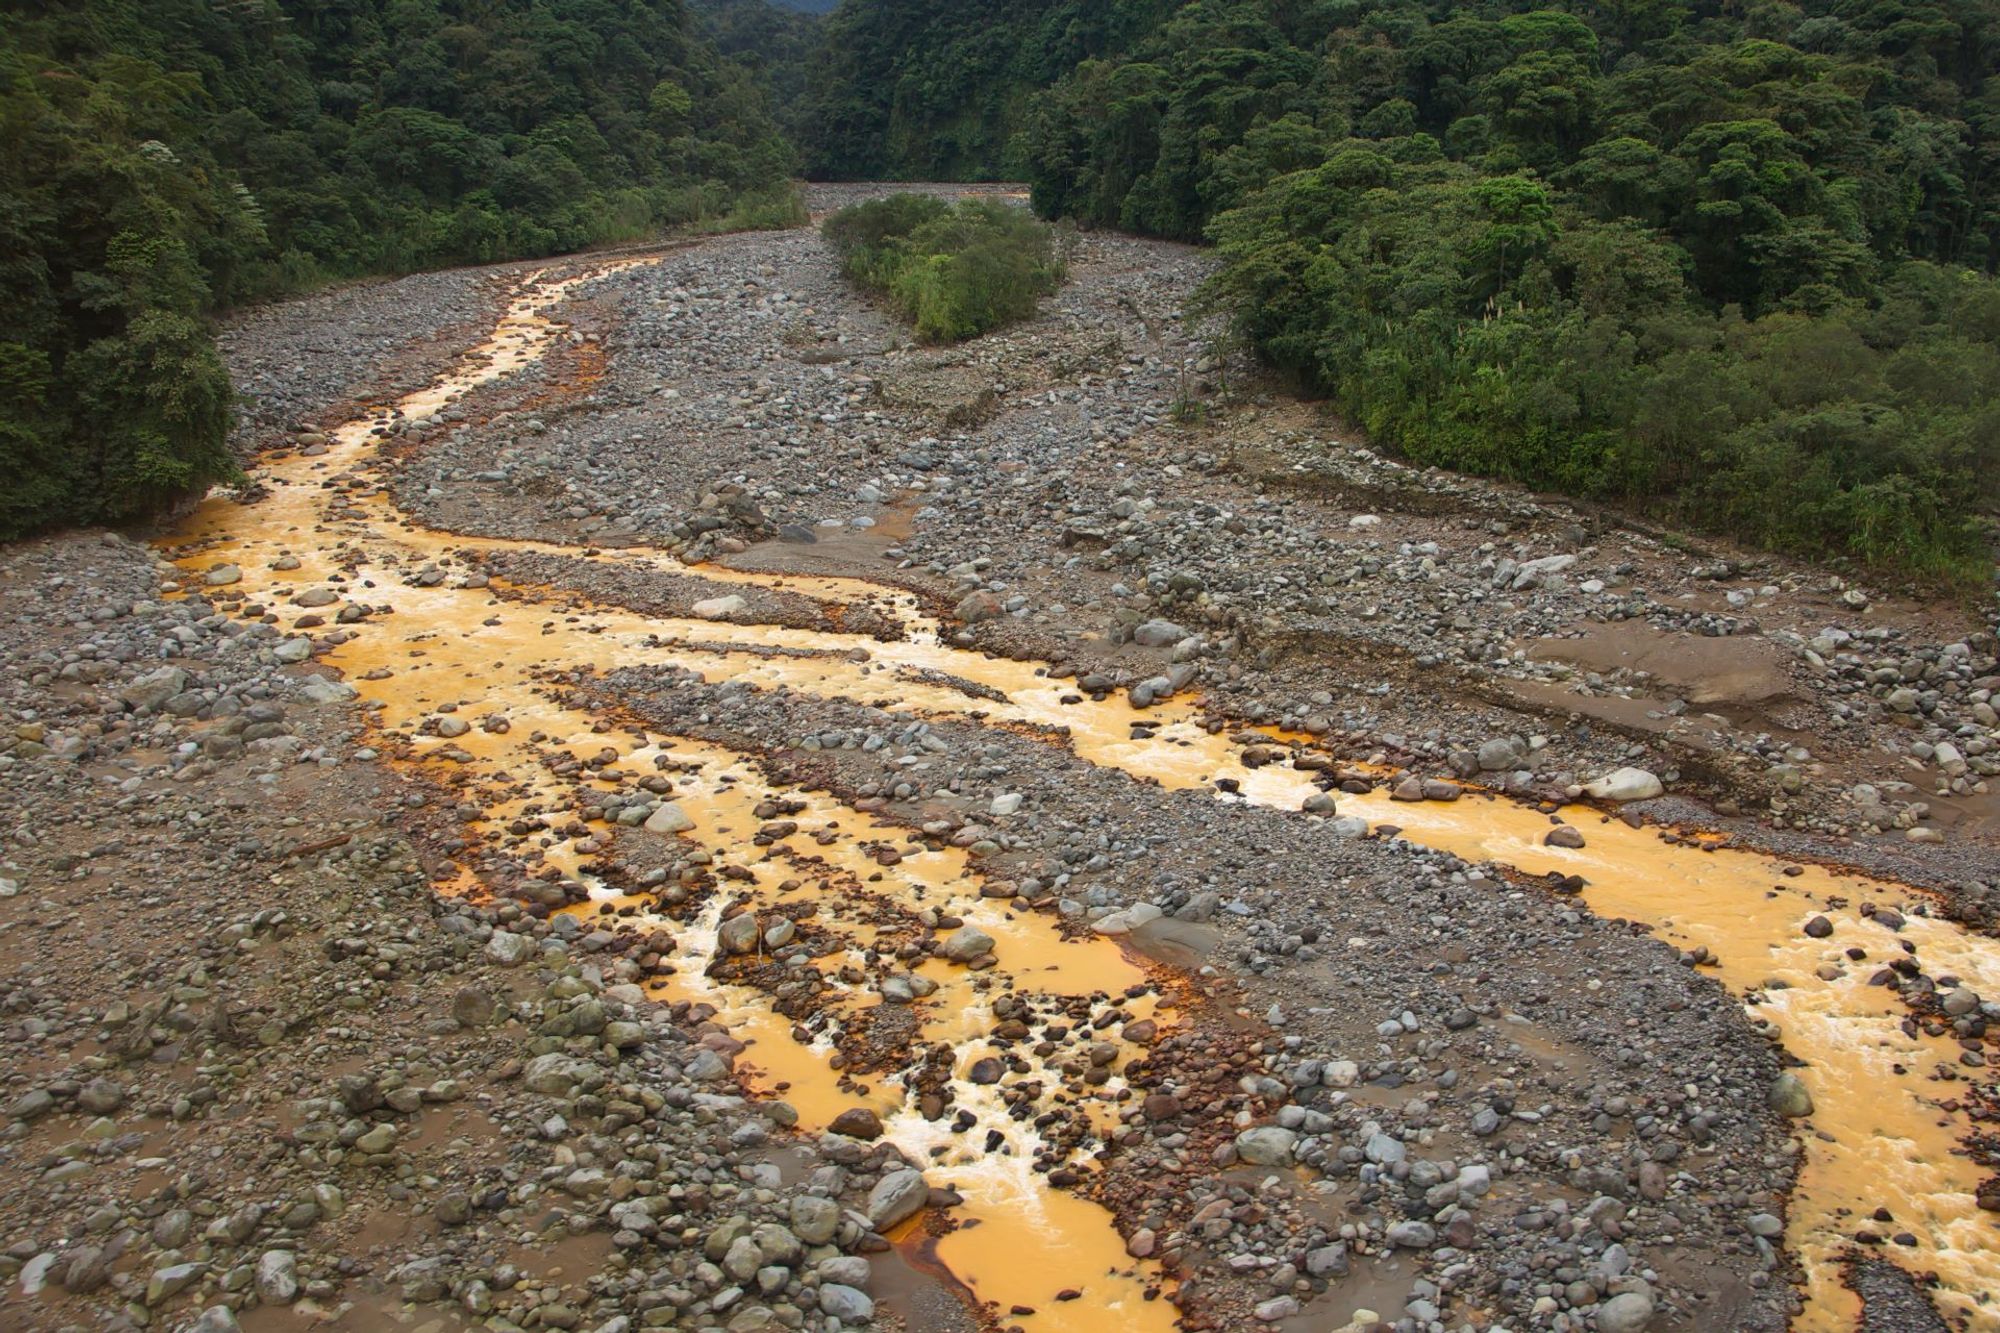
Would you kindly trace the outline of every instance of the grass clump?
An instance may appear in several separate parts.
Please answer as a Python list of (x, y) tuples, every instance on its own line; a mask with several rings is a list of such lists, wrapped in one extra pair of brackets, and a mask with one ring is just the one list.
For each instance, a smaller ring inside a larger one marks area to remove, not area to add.
[(1054, 229), (1020, 207), (991, 199), (966, 199), (953, 206), (928, 195), (901, 194), (841, 209), (824, 223), (823, 234), (839, 256), (843, 272), (861, 286), (886, 296), (922, 339), (933, 342), (958, 342), (1034, 315), (1040, 298), (1059, 287), (1066, 274), (1065, 256)]

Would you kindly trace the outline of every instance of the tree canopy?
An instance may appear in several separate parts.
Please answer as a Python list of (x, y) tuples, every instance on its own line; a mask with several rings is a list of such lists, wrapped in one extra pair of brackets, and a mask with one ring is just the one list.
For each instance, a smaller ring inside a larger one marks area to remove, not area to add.
[(0, 334), (0, 538), (54, 523), (122, 519), (228, 475), (229, 386), (207, 326), (215, 309), (338, 277), (561, 252), (722, 211), (733, 197), (783, 181), (795, 163), (748, 73), (703, 42), (678, 0), (51, 0), (0, 5), (0, 290), (12, 318)]
[(51, 521), (120, 517), (227, 472), (228, 388), (204, 327), (212, 309), (336, 276), (568, 250), (699, 215), (779, 179), (796, 164), (771, 103), (812, 175), (846, 178), (1027, 178), (1041, 214), (1218, 246), (1221, 267), (1207, 294), (1245, 344), (1412, 458), (1617, 500), (1774, 547), (1940, 572), (1974, 569), (2000, 471), (2000, 0), (1633, 0), (1557, 9), (1514, 0), (847, 0), (822, 19), (777, 12), (750, 0), (703, 0), (700, 27), (674, 0), (12, 0), (0, 48), (0, 278), (20, 318), (0, 335), (0, 536)]
[(1944, 571), (1976, 568), (1983, 553), (1973, 519), (2000, 499), (2000, 293), (2000, 7), (1991, 0), (1752, 0), (1539, 7), (1538, 0), (1035, 0), (1011, 4), (846, 0), (824, 25), (823, 79), (802, 146), (811, 167), (832, 175), (1026, 177), (1043, 214), (1220, 246), (1222, 270), (1208, 293), (1247, 344), (1413, 458), (1640, 505), (1773, 547)]

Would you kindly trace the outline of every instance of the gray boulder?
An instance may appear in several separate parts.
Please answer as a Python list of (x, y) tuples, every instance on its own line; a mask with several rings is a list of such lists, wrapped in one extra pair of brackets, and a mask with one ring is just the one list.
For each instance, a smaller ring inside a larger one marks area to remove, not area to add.
[(921, 1173), (913, 1169), (899, 1168), (886, 1174), (871, 1191), (867, 1202), (866, 1215), (871, 1226), (878, 1231), (883, 1231), (916, 1214), (927, 1202), (929, 1188)]
[(1244, 1130), (1235, 1138), (1235, 1146), (1239, 1157), (1246, 1163), (1265, 1166), (1282, 1166), (1291, 1164), (1298, 1136), (1294, 1131), (1273, 1125), (1266, 1125)]

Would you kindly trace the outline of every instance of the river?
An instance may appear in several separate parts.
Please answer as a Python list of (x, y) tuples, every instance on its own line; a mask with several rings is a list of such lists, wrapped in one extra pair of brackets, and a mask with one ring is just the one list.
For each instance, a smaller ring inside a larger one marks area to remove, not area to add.
[[(1129, 1257), (1105, 1210), (1031, 1169), (1042, 1144), (1031, 1122), (1009, 1115), (998, 1085), (973, 1082), (996, 995), (1013, 989), (1103, 1006), (1126, 996), (1125, 1020), (1175, 1015), (1153, 972), (1107, 936), (1068, 942), (1047, 915), (1003, 911), (963, 852), (914, 851), (858, 896), (830, 891), (879, 872), (863, 844), (903, 838), (904, 829), (821, 796), (772, 789), (749, 756), (599, 718), (555, 701), (542, 679), (548, 670), (649, 665), (953, 717), (977, 707), (986, 721), (1063, 728), (1080, 759), (1181, 788), (1235, 780), (1232, 798), (1299, 812), (1314, 774), (1279, 763), (1247, 768), (1237, 744), (1200, 726), (1185, 700), (1148, 711), (1151, 736), (1135, 740), (1122, 698), (1072, 707), (1040, 665), (951, 648), (909, 592), (860, 580), (744, 573), (700, 566), (700, 578), (783, 589), (839, 606), (872, 606), (902, 627), (894, 642), (839, 632), (645, 616), (613, 606), (576, 607), (573, 596), (424, 575), (480, 549), (583, 554), (578, 548), (432, 532), (398, 513), (374, 464), (385, 427), (430, 418), (475, 389), (535, 363), (561, 329), (553, 313), (574, 289), (631, 258), (566, 277), (526, 276), (487, 341), (427, 388), (333, 430), (324, 449), (271, 455), (256, 467), (257, 498), (211, 497), (165, 542), (193, 586), (218, 565), (236, 565), (247, 604), (284, 602), (305, 589), (334, 588), (327, 625), (343, 639), (320, 656), (351, 683), (398, 758), (483, 803), (469, 836), (493, 839), (525, 809), (566, 809), (573, 779), (550, 773), (549, 752), (615, 758), (595, 771), (671, 771), (674, 800), (693, 821), (680, 837), (719, 860), (737, 856), (761, 822), (754, 808), (773, 796), (805, 801), (800, 827), (839, 829), (800, 855), (750, 860), (735, 887), (754, 909), (809, 895), (862, 948), (882, 907), (949, 912), (995, 936), (996, 974), (926, 963), (936, 993), (920, 1000), (922, 1049), (950, 1049), (953, 1104), (978, 1122), (970, 1134), (924, 1118), (895, 1070), (860, 1087), (836, 1068), (829, 1039), (771, 1011), (766, 994), (707, 975), (722, 898), (690, 929), (671, 921), (683, 949), (660, 997), (704, 1003), (747, 1049), (740, 1064), (754, 1090), (790, 1101), (808, 1130), (859, 1104), (879, 1111), (888, 1137), (966, 1199), (934, 1256), (982, 1300), (1035, 1310), (1018, 1321), (1033, 1333), (1174, 1328), (1170, 1277)], [(1641, 921), (1669, 944), (1714, 955), (1720, 977), (1793, 1054), (1816, 1109), (1798, 1128), (1802, 1160), (1784, 1237), (1806, 1271), (1801, 1333), (1854, 1328), (1859, 1306), (1839, 1275), (1858, 1226), (1883, 1205), (1914, 1243), (1895, 1247), (1896, 1263), (1936, 1275), (1935, 1300), (1972, 1327), (2000, 1328), (2000, 1245), (1974, 1198), (1983, 1173), (1961, 1148), (1971, 1126), (1935, 1070), (1958, 1065), (1957, 1042), (1924, 1033), (1891, 988), (1869, 983), (1877, 966), (1913, 947), (1928, 972), (2000, 997), (2000, 945), (1937, 916), (1908, 912), (1894, 934), (1862, 908), (1923, 901), (1909, 888), (1672, 836), (1579, 807), (1560, 814), (1587, 834), (1584, 848), (1549, 847), (1547, 814), (1475, 791), (1454, 802), (1393, 803), (1380, 793), (1341, 799), (1341, 810), (1471, 861), (1584, 877), (1581, 901), (1595, 914)], [(1050, 1069), (1048, 1083), (1112, 1124), (1121, 1067), (1135, 1049), (1121, 1040), (1105, 1080), (1084, 1087)], [(468, 697), (508, 726), (444, 737), (425, 724)], [(671, 573), (690, 572), (659, 552), (610, 549), (588, 557)], [(551, 834), (541, 854), (554, 870), (581, 875), (578, 838)], [(985, 686), (1005, 701), (980, 700), (916, 677), (927, 669)], [(339, 607), (359, 600), (394, 611), (339, 624)], [(836, 1006), (852, 1010), (880, 999), (835, 981)], [(592, 883), (593, 896), (643, 913), (645, 902)], [(1801, 928), (1819, 914), (1833, 927), (1818, 937)]]

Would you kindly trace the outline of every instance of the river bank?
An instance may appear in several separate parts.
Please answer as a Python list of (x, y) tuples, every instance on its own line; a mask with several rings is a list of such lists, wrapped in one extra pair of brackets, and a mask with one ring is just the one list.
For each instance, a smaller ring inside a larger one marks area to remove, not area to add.
[[(1244, 446), (1292, 405), (1240, 403), (1234, 459), (1203, 455), (1162, 404), (1192, 335), (1170, 332), (1200, 260), (1179, 248), (1093, 237), (1045, 320), (956, 351), (919, 351), (835, 284), (809, 234), (725, 238), (645, 261), (449, 279), (513, 311), (438, 389), (342, 424), (312, 415), (388, 364), (381, 343), (319, 363), (248, 497), (212, 501), (163, 543), (171, 571), (129, 544), (16, 547), (5, 587), (26, 618), (9, 767), (38, 777), (33, 840), (8, 843), (13, 911), (68, 912), (137, 951), (155, 928), (125, 920), (126, 862), (87, 892), (110, 791), (205, 858), (209, 815), (175, 801), (246, 789), (289, 828), (356, 811), (402, 877), (380, 908), (393, 959), (311, 920), (330, 963), (366, 965), (339, 1035), (371, 1050), (429, 1014), (419, 1079), (295, 1059), (320, 1017), (254, 1027), (272, 1086), (196, 1098), (213, 1055), (153, 1038), (137, 1057), (100, 1038), (89, 964), (68, 954), (13, 1039), (67, 1050), (23, 1071), (11, 1164), (59, 1174), (55, 1241), (15, 1214), (23, 1297), (177, 1310), (214, 1298), (253, 1321), (417, 1317), (435, 1297), (525, 1327), (893, 1324), (940, 1329), (960, 1288), (1002, 1326), (1331, 1327), (1364, 1314), (1411, 1327), (1781, 1328), (1841, 1328), (1855, 1316), (1842, 1265), (1875, 1244), (1940, 1278), (1936, 1299), (1958, 1320), (1990, 1320), (1979, 1163), (1953, 1154), (1982, 1111), (1984, 996), (2000, 995), (1992, 942), (1943, 921), (1988, 909), (1976, 725), (1991, 644), (1936, 610), (1837, 600), (1909, 661), (1893, 684), (1860, 651), (1779, 653), (1824, 608), (1825, 575), (1778, 570), (1740, 605), (1624, 591), (1638, 615), (1590, 620), (1601, 541), (1529, 570), (1558, 517), (1525, 497), (1482, 491), (1453, 512), (1245, 483)], [(1769, 834), (1813, 855), (1948, 888), (1951, 898), (1721, 850), (1564, 803), (1571, 787), (1623, 764), (1657, 769), (1672, 792), (1746, 805), (1769, 748), (1718, 711), (1705, 748), (1666, 706), (1656, 733), (1590, 711), (1642, 685), (1823, 722), (1853, 765), (1931, 758), (1948, 795), (1976, 809), (1937, 841), (1857, 833), (1848, 769), (1808, 754)], [(247, 1138), (274, 1117), (333, 1127), (288, 1139), (287, 1188), (381, 1189), (402, 1230), (289, 1222), (259, 1180), (186, 1182), (189, 1234), (153, 1225), (183, 1193), (129, 1195), (193, 1145), (93, 1128), (79, 1068), (193, 1130), (232, 1118)], [(210, 915), (242, 891), (241, 867), (194, 860), (182, 884), (162, 838), (131, 835), (184, 909)], [(1580, 683), (1536, 668), (1525, 635), (1590, 645), (1592, 692), (1502, 710), (1497, 690)], [(140, 1027), (212, 1032), (213, 964)], [(1871, 1327), (1925, 1327), (1921, 1295), (1875, 1264)], [(299, 866), (353, 878), (355, 830), (286, 845)], [(405, 1142), (398, 1117), (471, 1095), (500, 1129), (487, 1141), (453, 1111)], [(1627, 533), (1650, 588), (1715, 583)], [(216, 1004), (230, 1050), (279, 995)], [(257, 952), (255, 915), (198, 953)], [(322, 1287), (277, 1298), (276, 1252)], [(258, 984), (296, 988), (295, 951), (278, 949)], [(347, 1074), (373, 1082), (320, 1105), (303, 1090)], [(305, 874), (283, 901), (346, 906)], [(523, 1248), (564, 1271), (522, 1284)], [(413, 326), (428, 294), (381, 297)], [(1602, 669), (1639, 639), (1646, 667)], [(49, 1130), (99, 1145), (63, 1158)], [(191, 1233), (259, 1201), (253, 1221)], [(1470, 776), (1516, 799), (1459, 794)]]

